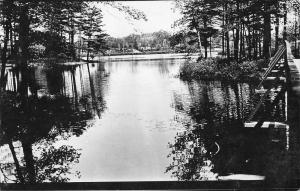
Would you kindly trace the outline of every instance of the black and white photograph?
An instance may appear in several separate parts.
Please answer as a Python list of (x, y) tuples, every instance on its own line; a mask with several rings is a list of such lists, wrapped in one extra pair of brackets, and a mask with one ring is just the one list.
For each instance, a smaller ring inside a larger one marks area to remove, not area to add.
[(0, 190), (296, 190), (300, 190), (300, 0), (137, 0), (133, 1), (75, 0), (0, 0)]

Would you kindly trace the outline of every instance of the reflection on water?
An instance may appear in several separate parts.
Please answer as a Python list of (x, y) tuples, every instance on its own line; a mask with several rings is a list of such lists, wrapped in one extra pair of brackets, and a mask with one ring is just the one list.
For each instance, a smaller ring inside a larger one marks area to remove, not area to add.
[[(286, 133), (279, 130), (244, 128), (243, 123), (259, 100), (259, 96), (254, 92), (254, 85), (244, 83), (232, 84), (217, 82), (184, 82), (176, 77), (179, 67), (183, 60), (162, 60), (151, 61), (125, 61), (65, 66), (40, 67), (31, 68), (24, 88), (22, 84), (24, 79), (19, 71), (11, 69), (8, 79), (4, 115), (4, 127), (1, 131), (1, 149), (7, 154), (2, 154), (1, 167), (6, 177), (1, 177), (7, 181), (15, 180), (19, 182), (104, 181), (198, 180), (218, 180), (218, 177), (230, 174), (255, 174), (272, 177), (288, 165), (287, 159), (286, 143)], [(285, 121), (284, 100), (280, 102), (268, 117), (267, 121)], [(264, 112), (270, 101), (266, 101), (258, 114)], [(269, 166), (278, 166), (278, 170)], [(254, 120), (260, 116), (256, 115)]]
[[(92, 125), (87, 122), (96, 115), (99, 117), (104, 108), (104, 103), (102, 97), (101, 89), (99, 84), (96, 92), (93, 82), (97, 77), (91, 75), (91, 71), (86, 72), (80, 67), (73, 66), (65, 68), (58, 66), (55, 68), (29, 68), (26, 73), (14, 69), (9, 72), (10, 77), (7, 84), (7, 90), (3, 96), (2, 118), (3, 122), (1, 128), (1, 148), (4, 152), (2, 158), (1, 164), (2, 178), (5, 181), (16, 181), (21, 183), (28, 182), (42, 182), (46, 181), (55, 182), (64, 182), (69, 180), (70, 175), (74, 175), (78, 177), (81, 173), (70, 170), (74, 164), (79, 162), (80, 155), (80, 151), (71, 145), (58, 145), (55, 143), (63, 140), (67, 140), (73, 136), (80, 136)], [(78, 74), (84, 72), (84, 79), (80, 81), (76, 80)], [(85, 69), (90, 67), (85, 64)]]
[[(262, 129), (244, 128), (244, 121), (259, 99), (258, 95), (254, 93), (254, 87), (248, 84), (227, 84), (219, 82), (200, 82), (187, 83), (189, 94), (184, 96), (182, 94), (174, 93), (174, 107), (177, 111), (176, 118), (185, 128), (177, 133), (173, 141), (169, 143), (170, 151), (168, 156), (172, 161), (165, 171), (180, 180), (218, 180), (220, 176), (224, 176), (232, 174), (247, 174), (260, 175), (264, 176), (268, 179), (276, 180), (278, 184), (290, 179), (291, 175), (288, 170), (291, 164), (289, 160), (294, 153), (287, 151), (287, 136), (286, 129)], [(284, 108), (284, 103), (282, 100), (270, 114), (265, 121), (284, 121), (285, 117)], [(271, 102), (269, 98), (258, 113), (264, 112), (264, 108)], [(280, 173), (284, 174), (285, 178), (278, 176)]]

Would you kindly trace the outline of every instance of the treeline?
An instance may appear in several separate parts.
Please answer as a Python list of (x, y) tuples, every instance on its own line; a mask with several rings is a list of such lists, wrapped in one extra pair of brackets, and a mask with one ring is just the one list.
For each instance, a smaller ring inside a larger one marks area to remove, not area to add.
[(43, 57), (66, 57), (75, 60), (81, 55), (85, 54), (88, 61), (90, 53), (97, 53), (107, 49), (105, 42), (107, 35), (103, 31), (102, 13), (101, 6), (110, 6), (124, 13), (132, 19), (146, 19), (145, 15), (141, 12), (116, 2), (108, 2), (92, 3), (81, 0), (71, 1), (59, 1), (13, 0), (4, 0), (1, 4), (1, 25), (4, 32), (3, 37), (3, 41), (1, 42), (2, 62), (6, 62), (7, 59), (13, 59), (24, 58), (29, 59)]
[(132, 49), (135, 49), (142, 52), (147, 51), (169, 50), (170, 46), (170, 39), (171, 35), (169, 32), (161, 30), (156, 32), (151, 33), (137, 34), (131, 34), (125, 37), (120, 38), (108, 37), (107, 40), (107, 44), (110, 49), (111, 49), (112, 53), (125, 52), (132, 51)]
[[(12, 1), (7, 0), (3, 2), (2, 8), (3, 26), (5, 32), (2, 53), (7, 55), (10, 59), (14, 59), (20, 56), (20, 50), (27, 52), (23, 55), (30, 58), (34, 58), (38, 56), (48, 56), (53, 57), (63, 54), (74, 59), (76, 58), (76, 49), (78, 44), (76, 44), (76, 35), (80, 35), (85, 46), (83, 46), (88, 52), (92, 49), (96, 51), (100, 49), (105, 35), (102, 30), (102, 14), (100, 9), (93, 7), (82, 1), (69, 2), (67, 1)], [(6, 48), (8, 52), (4, 53)]]
[[(176, 0), (176, 8), (178, 8), (183, 16), (183, 17), (174, 24), (177, 26), (185, 26), (185, 30), (188, 30), (195, 37), (194, 42), (198, 45), (200, 53), (207, 59), (209, 49), (212, 43), (211, 42), (212, 37), (220, 39), (220, 46), (223, 55), (229, 59), (242, 60), (246, 59), (267, 58), (271, 56), (273, 50), (277, 50), (280, 43), (287, 38), (287, 10), (294, 10), (292, 1), (282, 0), (183, 0)], [(203, 46), (204, 53), (200, 50)]]

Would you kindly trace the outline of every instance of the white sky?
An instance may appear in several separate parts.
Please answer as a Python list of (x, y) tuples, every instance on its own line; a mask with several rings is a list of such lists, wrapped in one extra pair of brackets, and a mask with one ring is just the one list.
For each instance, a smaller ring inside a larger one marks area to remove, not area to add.
[(121, 4), (127, 5), (140, 10), (146, 14), (148, 21), (134, 21), (131, 23), (125, 19), (123, 14), (116, 10), (110, 7), (106, 6), (101, 6), (103, 13), (103, 17), (104, 29), (109, 36), (118, 37), (123, 37), (133, 33), (137, 34), (155, 32), (155, 31), (164, 30), (168, 31), (172, 33), (176, 30), (170, 27), (174, 22), (176, 20), (181, 17), (177, 10), (175, 13), (173, 9), (174, 5), (174, 1), (134, 1), (128, 2), (130, 1), (126, 1)]

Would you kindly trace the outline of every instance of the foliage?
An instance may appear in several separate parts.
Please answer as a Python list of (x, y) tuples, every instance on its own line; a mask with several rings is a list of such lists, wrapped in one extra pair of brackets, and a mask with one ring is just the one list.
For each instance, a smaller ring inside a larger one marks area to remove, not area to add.
[[(27, 1), (15, 0), (17, 1), (4, 0), (2, 4), (1, 14), (2, 18), (1, 23), (5, 32), (5, 39), (4, 48), (3, 55), (21, 58), (20, 54), (34, 60), (38, 57), (48, 57), (55, 58), (58, 54), (63, 53), (70, 59), (75, 60), (85, 52), (103, 53), (107, 49), (106, 42), (106, 36), (102, 30), (103, 27), (101, 10), (102, 6), (110, 6), (125, 14), (127, 19), (147, 19), (144, 13), (136, 9), (126, 6), (119, 2), (109, 2), (93, 3), (80, 0), (72, 1), (34, 1)], [(44, 46), (46, 50), (31, 48), (32, 47), (39, 47), (40, 45)], [(19, 50), (24, 48), (24, 52)], [(6, 46), (10, 43), (10, 47)], [(29, 49), (30, 55), (27, 52)]]
[(5, 108), (3, 111), (3, 119), (5, 122), (2, 126), (2, 133), (14, 140), (26, 139), (27, 142), (34, 143), (43, 139), (54, 140), (59, 135), (64, 135), (64, 140), (70, 136), (74, 135), (78, 136), (81, 135), (87, 126), (86, 121), (93, 116), (87, 111), (81, 111), (73, 109), (68, 98), (62, 97), (49, 98), (45, 96), (40, 98), (36, 98), (32, 96), (28, 98), (29, 107), (25, 108), (21, 107), (21, 98), (9, 92), (8, 97), (4, 98), (7, 101), (4, 103)]
[[(71, 146), (68, 146), (64, 145), (57, 148), (53, 146), (49, 146), (43, 149), (40, 155), (36, 160), (37, 174), (37, 182), (65, 182), (69, 181), (69, 179), (67, 175), (71, 174), (70, 169), (72, 164), (80, 162), (79, 161), (80, 153), (75, 149)], [(78, 172), (77, 175), (79, 176)]]
[(102, 4), (110, 6), (120, 11), (120, 12), (125, 14), (125, 18), (128, 20), (133, 20), (131, 19), (138, 20), (142, 20), (147, 21), (147, 18), (145, 14), (141, 11), (137, 9), (135, 9), (129, 6), (124, 5), (120, 2), (112, 1), (103, 1)]
[(89, 54), (91, 50), (95, 52), (100, 51), (102, 47), (101, 45), (105, 43), (104, 39), (107, 35), (103, 32), (102, 27), (102, 20), (103, 16), (101, 10), (95, 7), (95, 6), (93, 7), (88, 7), (83, 10), (82, 15), (81, 22), (81, 26), (80, 26), (83, 32), (83, 39), (86, 44), (87, 60), (89, 59)]
[(169, 38), (170, 42), (170, 46), (173, 47), (174, 47), (179, 44), (184, 43), (185, 36), (183, 32), (179, 32), (174, 34)]
[[(97, 106), (99, 116), (103, 110), (98, 107), (103, 107), (103, 100), (100, 95), (91, 104), (90, 99), (95, 99), (88, 96), (80, 98), (78, 102), (68, 97), (61, 95), (61, 91), (54, 91), (50, 89), (51, 95), (44, 95), (37, 94), (36, 90), (37, 86), (34, 82), (30, 81), (28, 89), (32, 92), (24, 98), (20, 92), (6, 91), (2, 94), (3, 102), (1, 109), (2, 115), (2, 119), (0, 135), (0, 145), (7, 144), (14, 142), (19, 142), (22, 144), (23, 152), (14, 154), (19, 157), (13, 162), (16, 167), (18, 163), (20, 167), (15, 171), (22, 175), (16, 175), (18, 182), (28, 183), (49, 181), (58, 182), (68, 181), (69, 174), (74, 174), (71, 170), (71, 165), (77, 163), (80, 155), (78, 150), (69, 146), (53, 147), (56, 141), (66, 140), (72, 136), (80, 136), (91, 125), (87, 123), (94, 115), (93, 111)], [(52, 70), (56, 75), (52, 77), (55, 84), (62, 83), (59, 79), (64, 70), (60, 69)], [(71, 74), (74, 75), (74, 66), (69, 67)], [(19, 160), (23, 153), (25, 158)], [(17, 84), (23, 84), (23, 79)], [(23, 177), (24, 181), (20, 181), (20, 177)], [(31, 160), (33, 165), (28, 165)], [(29, 177), (35, 176), (34, 180)], [(47, 68), (46, 72), (51, 70)]]
[(215, 58), (202, 59), (198, 62), (188, 61), (183, 64), (180, 69), (180, 77), (187, 80), (196, 79), (220, 80), (238, 81), (259, 80), (260, 76), (260, 65), (263, 61), (245, 61), (241, 63), (238, 63), (234, 61), (228, 61), (227, 59), (223, 59), (219, 57)]
[(121, 51), (123, 49), (125, 52), (125, 49), (129, 49), (133, 48), (142, 51), (144, 51), (148, 49), (155, 50), (160, 50), (164, 48), (169, 47), (169, 43), (170, 41), (169, 39), (171, 35), (170, 33), (166, 31), (161, 30), (156, 32), (151, 33), (137, 34), (131, 34), (125, 37), (121, 38), (115, 38), (111, 37), (107, 38), (108, 42), (107, 41), (108, 47), (109, 47), (113, 50)]
[(182, 18), (175, 22), (175, 26), (177, 25), (181, 25), (186, 26), (188, 30), (194, 30), (196, 31), (198, 40), (197, 41), (200, 53), (201, 55), (201, 46), (203, 45), (205, 49), (205, 58), (207, 58), (207, 49), (209, 45), (209, 43), (208, 38), (212, 37), (216, 32), (217, 31), (214, 27), (214, 18), (218, 12), (217, 8), (218, 2), (219, 1), (199, 0), (191, 0), (193, 1), (188, 1), (178, 2), (177, 0), (177, 6), (181, 12), (182, 16)]
[[(229, 58), (233, 58), (237, 61), (245, 58), (254, 59), (261, 57), (270, 58), (269, 49), (271, 46), (271, 36), (272, 24), (275, 24), (275, 31), (274, 35), (275, 43), (275, 48), (276, 50), (280, 41), (279, 25), (281, 24), (280, 20), (284, 18), (283, 25), (286, 25), (286, 8), (289, 1), (279, 0), (274, 1), (264, 0), (227, 0), (223, 1), (217, 0), (177, 0), (175, 3), (175, 7), (181, 12), (182, 16), (180, 19), (175, 22), (174, 26), (178, 26), (183, 28), (183, 30), (196, 32), (199, 40), (194, 42), (198, 44), (200, 55), (202, 45), (205, 51), (205, 58), (207, 58), (207, 50), (209, 46), (214, 48), (210, 41), (210, 37), (219, 38), (218, 43), (214, 45), (222, 48), (222, 54)], [(284, 38), (285, 31), (283, 31), (282, 38)]]
[[(296, 175), (294, 174), (299, 168), (296, 157), (299, 157), (299, 151), (286, 150), (287, 143), (286, 140), (285, 130), (280, 132), (276, 130), (270, 134), (270, 129), (249, 129), (243, 128), (244, 121), (244, 117), (249, 115), (260, 99), (260, 96), (251, 91), (254, 87), (249, 86), (244, 83), (236, 83), (228, 82), (195, 80), (187, 82), (190, 98), (187, 100), (181, 96), (175, 96), (174, 102), (174, 107), (177, 112), (175, 119), (183, 128), (176, 135), (171, 143), (168, 143), (170, 150), (168, 157), (172, 160), (166, 170), (179, 180), (186, 181), (211, 180), (216, 180), (220, 176), (235, 174), (254, 174), (266, 176), (266, 182), (270, 181), (271, 185), (283, 186)], [(266, 121), (271, 121), (275, 120), (284, 121), (284, 114), (280, 119), (272, 112), (268, 114)], [(272, 100), (267, 99), (262, 104), (266, 106), (270, 104)], [(285, 104), (281, 103), (279, 108), (274, 108), (274, 111), (278, 110), (283, 111), (284, 109), (278, 109)], [(278, 141), (272, 143), (273, 134)], [(294, 166), (290, 162), (294, 160)], [(296, 168), (289, 168), (292, 166)]]

